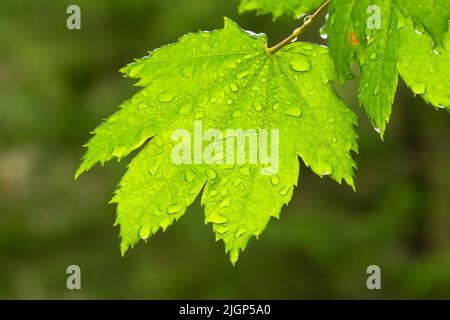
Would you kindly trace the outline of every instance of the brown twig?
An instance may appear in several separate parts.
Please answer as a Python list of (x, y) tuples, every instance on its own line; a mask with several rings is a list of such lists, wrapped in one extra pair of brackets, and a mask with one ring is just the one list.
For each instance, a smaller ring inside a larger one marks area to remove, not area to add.
[(296, 40), (303, 32), (310, 23), (326, 8), (330, 1), (331, 0), (326, 0), (314, 13), (306, 17), (304, 21), (303, 25), (293, 31), (293, 33), (287, 38), (282, 41), (276, 45), (267, 49), (268, 53), (272, 55), (273, 55), (281, 49)]

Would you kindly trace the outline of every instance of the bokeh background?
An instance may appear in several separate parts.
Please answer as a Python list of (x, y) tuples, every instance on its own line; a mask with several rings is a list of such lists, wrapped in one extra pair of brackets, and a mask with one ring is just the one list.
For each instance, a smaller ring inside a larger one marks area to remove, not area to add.
[[(302, 163), (299, 185), (289, 206), (283, 209), (280, 221), (273, 220), (258, 241), (253, 239), (235, 267), (229, 263), (222, 243), (214, 243), (211, 225), (205, 226), (199, 201), (194, 204), (180, 221), (145, 244), (141, 243), (122, 259), (119, 251), (118, 228), (113, 228), (115, 207), (107, 204), (130, 158), (95, 169), (74, 183), (73, 174), (84, 151), (82, 147), (94, 127), (136, 91), (133, 81), (121, 78), (118, 69), (149, 50), (174, 41), (186, 32), (223, 27), (223, 16), (229, 16), (246, 29), (267, 33), (272, 44), (288, 35), (300, 22), (289, 19), (273, 21), (270, 16), (238, 15), (238, 0), (76, 0), (0, 0), (0, 299), (35, 298), (218, 299), (260, 298), (269, 299), (344, 298), (450, 298), (450, 114), (434, 110), (400, 84), (391, 122), (383, 143), (369, 124), (356, 99), (358, 80), (351, 81), (338, 90), (359, 115), (360, 153), (354, 156), (358, 161), (357, 192), (313, 175)], [(82, 31), (69, 31), (66, 27), (66, 9), (69, 4), (78, 4), (82, 11)], [(82, 272), (82, 291), (69, 291), (66, 287), (66, 267), (72, 264), (80, 265)], [(366, 268), (373, 263), (382, 268), (382, 291), (369, 291), (366, 287)], [(317, 33), (324, 20), (322, 16), (304, 36), (305, 40), (324, 43)]]

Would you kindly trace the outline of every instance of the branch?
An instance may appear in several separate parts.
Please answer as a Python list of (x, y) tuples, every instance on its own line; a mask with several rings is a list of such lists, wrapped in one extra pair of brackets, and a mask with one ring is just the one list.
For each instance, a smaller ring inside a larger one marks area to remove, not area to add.
[(273, 55), (281, 49), (291, 43), (295, 41), (320, 13), (326, 8), (330, 1), (331, 0), (326, 0), (313, 14), (306, 17), (304, 21), (303, 25), (293, 31), (293, 33), (287, 38), (282, 41), (276, 45), (267, 49), (268, 53), (272, 55)]

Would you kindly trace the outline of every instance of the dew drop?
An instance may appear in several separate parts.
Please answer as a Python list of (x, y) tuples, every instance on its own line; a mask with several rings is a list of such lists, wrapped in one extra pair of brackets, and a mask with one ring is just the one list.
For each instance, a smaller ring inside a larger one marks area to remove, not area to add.
[(334, 25), (335, 23), (336, 18), (335, 15), (332, 15), (330, 20), (329, 20), (331, 25)]
[(313, 15), (306, 15), (303, 20), (303, 23), (306, 24), (310, 23), (313, 17), (311, 16)]
[(186, 182), (190, 182), (189, 183), (193, 181), (195, 177), (195, 175), (191, 170), (187, 170), (186, 175), (185, 173), (185, 178)]
[(208, 223), (210, 222), (216, 224), (223, 224), (227, 222), (229, 220), (223, 216), (217, 213), (214, 213), (207, 216), (206, 221)]
[(261, 102), (258, 101), (254, 103), (254, 109), (258, 112), (262, 111), (263, 107), (263, 106)]
[(183, 210), (183, 206), (180, 204), (174, 204), (176, 205), (172, 205), (167, 208), (167, 213), (170, 214), (175, 214), (181, 212)]
[(219, 207), (221, 208), (225, 208), (229, 206), (231, 203), (231, 199), (229, 198), (227, 198), (225, 199), (219, 203)]
[(194, 116), (194, 119), (197, 120), (203, 119), (205, 116), (205, 114), (201, 111), (197, 112), (196, 112)]
[(270, 179), (273, 186), (277, 186), (280, 182), (280, 178), (279, 180), (278, 176), (272, 176), (271, 179)]
[(141, 239), (145, 240), (149, 237), (151, 232), (151, 228), (149, 224), (146, 224), (140, 228), (139, 232), (139, 236)]
[(424, 83), (417, 83), (413, 88), (414, 92), (417, 94), (424, 94), (426, 91), (426, 84)]
[(241, 71), (237, 73), (235, 77), (236, 77), (237, 80), (240, 80), (248, 76), (250, 72), (247, 70), (243, 70), (245, 71)]
[(372, 60), (376, 59), (377, 55), (376, 51), (375, 53), (374, 51), (370, 56), (370, 57)]
[(325, 25), (321, 27), (319, 31), (320, 35), (321, 38), (326, 40), (327, 38), (328, 40), (328, 35), (325, 30), (326, 29), (326, 25)]
[(174, 97), (175, 97), (173, 93), (167, 92), (162, 94), (158, 97), (158, 101), (162, 103), (169, 103), (173, 101)]
[(307, 51), (309, 51), (313, 50), (314, 46), (308, 43), (303, 43), (303, 49)]
[(279, 193), (281, 196), (285, 196), (289, 193), (290, 187), (286, 185), (279, 191)]
[(245, 166), (241, 168), (240, 167), (239, 171), (241, 175), (245, 176), (249, 176), (251, 173), (249, 167)]
[(179, 115), (187, 115), (191, 114), (192, 110), (192, 105), (184, 105), (180, 107), (178, 111)]
[(240, 227), (237, 232), (236, 237), (237, 238), (238, 238), (248, 231), (246, 228), (242, 227)]
[(305, 55), (298, 54), (293, 57), (290, 62), (291, 67), (294, 71), (303, 72), (309, 71), (311, 67), (310, 63), (308, 59)]
[(262, 89), (258, 86), (256, 85), (252, 87), (252, 90), (255, 91), (260, 92), (261, 90)]
[(323, 45), (320, 45), (318, 50), (320, 50), (318, 51), (322, 54), (328, 54), (328, 52), (329, 52), (327, 47)]
[(374, 89), (373, 93), (375, 96), (379, 94), (379, 91), (380, 87), (378, 84)]
[(216, 170), (210, 169), (208, 169), (206, 173), (209, 180), (210, 178), (211, 180), (216, 179), (217, 175), (215, 171)]
[(234, 82), (230, 84), (230, 90), (233, 92), (237, 92), (239, 90), (239, 86), (235, 83)]
[(285, 112), (287, 115), (298, 118), (301, 116), (302, 112), (302, 110), (298, 107), (289, 107)]
[(159, 137), (156, 137), (153, 139), (157, 146), (161, 147), (163, 144), (163, 140), (162, 138), (158, 136)]
[(159, 169), (159, 163), (155, 162), (150, 168), (149, 171), (151, 175), (152, 176), (156, 176), (157, 173)]
[(189, 78), (192, 78), (194, 73), (194, 67), (192, 66), (187, 66), (183, 68), (181, 74), (182, 72), (182, 76)]
[(219, 193), (222, 195), (220, 196), (224, 196), (228, 194), (228, 189), (224, 187), (223, 187), (219, 189)]

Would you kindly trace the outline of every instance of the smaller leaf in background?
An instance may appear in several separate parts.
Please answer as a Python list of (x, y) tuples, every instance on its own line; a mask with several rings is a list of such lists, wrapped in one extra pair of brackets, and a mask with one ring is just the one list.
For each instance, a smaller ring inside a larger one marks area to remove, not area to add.
[(258, 14), (266, 14), (271, 13), (275, 19), (281, 16), (286, 16), (299, 17), (303, 15), (307, 14), (318, 8), (323, 2), (323, 0), (241, 0), (241, 3), (239, 9), (241, 13), (249, 11), (256, 10)]
[(442, 47), (448, 28), (448, 22), (450, 19), (450, 0), (395, 0), (396, 5), (399, 9), (406, 17), (410, 17), (414, 23), (415, 29), (421, 32), (427, 32), (434, 40), (438, 48)]
[(443, 44), (443, 48), (439, 51), (433, 47), (433, 40), (428, 34), (418, 34), (415, 30), (414, 25), (410, 19), (403, 19), (404, 26), (400, 29), (399, 60), (398, 69), (402, 78), (411, 90), (416, 94), (420, 95), (426, 102), (437, 108), (450, 110), (450, 33), (447, 34)]
[[(366, 10), (369, 4), (369, 0), (332, 0), (329, 5), (329, 16), (325, 30), (328, 36), (328, 44), (334, 63), (338, 77), (339, 82), (342, 83), (346, 80), (352, 78), (352, 73), (351, 68), (358, 51), (365, 47), (366, 41), (365, 31), (367, 16)], [(358, 41), (355, 41), (355, 36)]]
[(397, 29), (398, 17), (398, 12), (392, 5), (392, 0), (384, 0), (380, 9), (382, 11), (380, 29), (375, 28), (369, 31), (370, 36), (367, 47), (360, 58), (361, 78), (360, 82), (359, 95), (360, 102), (363, 106), (372, 124), (383, 138), (386, 126), (390, 118), (394, 99), (398, 82), (397, 59), (398, 55), (398, 33)]

